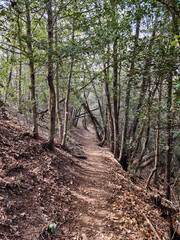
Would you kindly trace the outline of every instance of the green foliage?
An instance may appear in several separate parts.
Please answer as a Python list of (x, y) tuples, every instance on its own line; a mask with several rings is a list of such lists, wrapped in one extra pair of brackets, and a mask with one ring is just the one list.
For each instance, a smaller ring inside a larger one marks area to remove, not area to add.
[(176, 46), (178, 44), (179, 40), (177, 39), (180, 39), (180, 36), (176, 35), (174, 38), (175, 40), (171, 42), (170, 48)]
[(49, 228), (52, 234), (53, 234), (56, 227), (56, 223), (53, 223), (49, 225)]
[(173, 137), (175, 138), (179, 138), (180, 140), (180, 131), (173, 131)]

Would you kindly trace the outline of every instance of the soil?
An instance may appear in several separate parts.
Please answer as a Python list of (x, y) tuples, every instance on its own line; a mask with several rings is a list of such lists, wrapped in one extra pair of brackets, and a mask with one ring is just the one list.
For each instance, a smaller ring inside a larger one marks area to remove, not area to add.
[(53, 152), (44, 147), (46, 139), (34, 140), (29, 132), (26, 132), (24, 126), (15, 121), (1, 120), (0, 125), (0, 234), (0, 239), (5, 240), (41, 240), (46, 239), (75, 240), (124, 240), (139, 239), (137, 240), (156, 239), (167, 239), (168, 223), (162, 216), (161, 212), (153, 203), (148, 193), (142, 186), (134, 184), (126, 172), (124, 172), (107, 148), (99, 148), (94, 131), (91, 129), (88, 131), (79, 127), (70, 135), (66, 149), (62, 149), (60, 145), (57, 141)]

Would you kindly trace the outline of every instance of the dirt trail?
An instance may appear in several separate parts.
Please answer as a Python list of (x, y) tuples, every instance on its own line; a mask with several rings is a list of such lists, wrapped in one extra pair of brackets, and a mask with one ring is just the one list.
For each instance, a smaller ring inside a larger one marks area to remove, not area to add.
[(76, 188), (72, 190), (72, 194), (74, 198), (73, 204), (74, 206), (74, 210), (76, 229), (71, 229), (73, 230), (75, 235), (77, 234), (76, 230), (77, 229), (79, 233), (78, 237), (76, 236), (75, 239), (95, 239), (99, 240), (104, 239), (114, 239), (112, 230), (108, 228), (107, 222), (112, 212), (110, 201), (109, 201), (112, 197), (112, 188), (110, 192), (110, 188), (112, 187), (112, 182), (110, 182), (109, 164), (107, 163), (108, 159), (113, 158), (112, 154), (106, 149), (100, 148), (97, 144), (97, 142), (95, 134), (92, 130), (88, 131), (84, 130), (78, 137), (79, 143), (83, 145), (83, 150), (87, 159), (85, 160), (80, 160), (78, 168), (80, 170), (76, 173), (81, 175), (81, 180), (80, 184)]
[(150, 226), (145, 219), (145, 215), (149, 218), (151, 222), (155, 227), (161, 239), (167, 239), (163, 237), (167, 229), (167, 225), (164, 220), (160, 217), (160, 213), (152, 203), (143, 188), (134, 185), (126, 173), (121, 168), (108, 149), (99, 147), (94, 131), (90, 129), (89, 131), (78, 129), (75, 134), (74, 139), (83, 146), (83, 151), (87, 159), (80, 159), (74, 163), (74, 167), (72, 167), (72, 178), (70, 190), (71, 194), (71, 202), (69, 206), (66, 210), (69, 214), (66, 223), (62, 227), (63, 232), (66, 237), (62, 239), (69, 240), (131, 240), (138, 239), (136, 240), (157, 239), (157, 237)]
[[(162, 239), (168, 239), (163, 237), (167, 229), (167, 222), (160, 216), (162, 214), (152, 202), (148, 194), (143, 188), (133, 184), (129, 176), (121, 168), (108, 149), (99, 147), (97, 142), (95, 133), (91, 130), (87, 131), (81, 128), (76, 129), (69, 138), (66, 151), (57, 144), (53, 152), (44, 148), (44, 139), (34, 140), (28, 132), (22, 132), (22, 128), (18, 126), (17, 121), (4, 121), (0, 123), (0, 239), (17, 240), (110, 240), (136, 240), (157, 239), (152, 229), (146, 220), (147, 217)], [(57, 224), (54, 232), (49, 229), (52, 224)], [(84, 158), (79, 158), (76, 156), (84, 156)]]

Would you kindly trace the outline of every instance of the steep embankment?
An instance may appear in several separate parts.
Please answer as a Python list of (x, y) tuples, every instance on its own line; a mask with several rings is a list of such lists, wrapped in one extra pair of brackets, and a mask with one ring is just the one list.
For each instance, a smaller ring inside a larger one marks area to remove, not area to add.
[(0, 230), (0, 239), (32, 240), (39, 239), (63, 239), (67, 240), (80, 239), (97, 240), (136, 239), (140, 240), (151, 239), (165, 239), (168, 227), (168, 223), (161, 217), (161, 213), (152, 202), (145, 190), (133, 184), (128, 176), (120, 167), (108, 149), (98, 147), (94, 131), (87, 131), (80, 128), (75, 131), (71, 136), (68, 147), (68, 151), (64, 151), (57, 144), (54, 152), (46, 151), (43, 144), (45, 139), (36, 141), (14, 121), (4, 121), (2, 120), (0, 124)]

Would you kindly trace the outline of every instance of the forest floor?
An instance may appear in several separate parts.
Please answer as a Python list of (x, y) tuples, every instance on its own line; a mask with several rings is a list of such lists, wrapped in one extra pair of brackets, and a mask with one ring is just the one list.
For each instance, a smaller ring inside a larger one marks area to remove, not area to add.
[(47, 150), (45, 143), (45, 139), (34, 140), (29, 132), (26, 132), (23, 124), (21, 125), (15, 121), (1, 120), (0, 125), (0, 239), (5, 240), (41, 240), (45, 239), (76, 240), (128, 240), (135, 239), (139, 240), (154, 239), (168, 239), (167, 234), (169, 225), (166, 219), (162, 218), (162, 213), (151, 200), (150, 195), (142, 186), (133, 183), (127, 173), (123, 171), (118, 163), (108, 149), (99, 147), (94, 131), (91, 129), (88, 131), (78, 127), (69, 137), (67, 149), (62, 149), (57, 142), (54, 151)]

